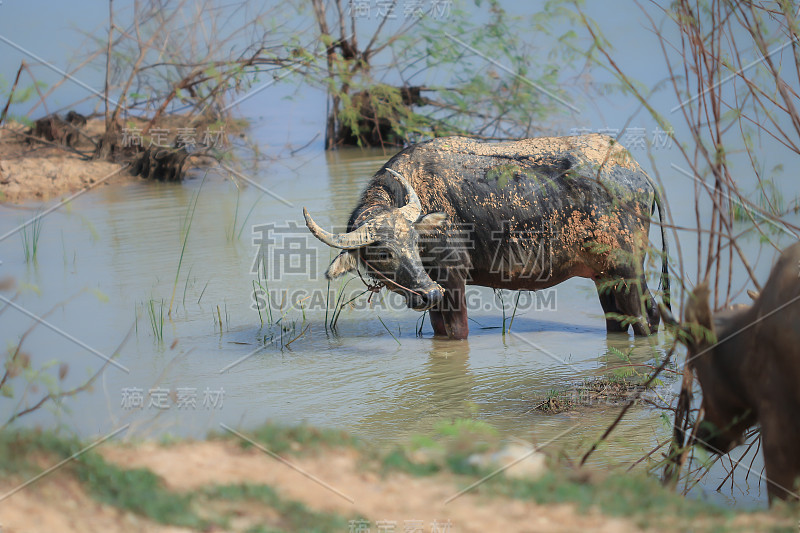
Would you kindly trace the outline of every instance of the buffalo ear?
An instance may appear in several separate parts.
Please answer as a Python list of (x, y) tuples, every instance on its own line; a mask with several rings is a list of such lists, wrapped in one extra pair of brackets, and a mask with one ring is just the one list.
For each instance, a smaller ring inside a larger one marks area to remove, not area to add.
[(710, 345), (716, 342), (716, 336), (713, 318), (709, 305), (709, 298), (710, 292), (707, 283), (702, 283), (695, 288), (690, 295), (684, 313), (683, 335), (679, 335), (679, 339), (690, 347), (697, 347)]
[(429, 233), (442, 226), (447, 220), (447, 214), (442, 212), (437, 212), (428, 214), (419, 219), (414, 225), (416, 230), (421, 233)]
[(348, 272), (355, 270), (357, 267), (357, 260), (354, 252), (346, 250), (338, 254), (331, 264), (326, 272), (326, 278), (329, 280), (333, 280)]

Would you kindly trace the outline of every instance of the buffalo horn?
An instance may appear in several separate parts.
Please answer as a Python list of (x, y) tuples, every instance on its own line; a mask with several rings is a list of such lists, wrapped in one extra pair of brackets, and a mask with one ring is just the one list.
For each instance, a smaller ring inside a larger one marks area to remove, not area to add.
[(307, 226), (312, 233), (321, 241), (329, 246), (341, 249), (355, 249), (363, 247), (373, 243), (377, 240), (371, 224), (367, 223), (350, 232), (342, 234), (334, 234), (325, 230), (315, 223), (304, 206), (303, 212)]
[(406, 219), (407, 220), (412, 223), (417, 221), (422, 209), (420, 201), (416, 193), (410, 183), (400, 173), (388, 168), (386, 170), (394, 176), (405, 188), (409, 198), (408, 203), (400, 209)]

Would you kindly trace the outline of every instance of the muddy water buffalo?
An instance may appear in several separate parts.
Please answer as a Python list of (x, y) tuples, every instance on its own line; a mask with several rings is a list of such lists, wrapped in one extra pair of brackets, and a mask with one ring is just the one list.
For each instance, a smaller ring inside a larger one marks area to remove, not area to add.
[[(756, 424), (761, 425), (762, 447), (766, 468), (768, 496), (772, 499), (797, 499), (800, 470), (800, 243), (787, 248), (773, 268), (765, 286), (750, 308), (726, 310), (712, 315), (708, 303), (709, 291), (706, 285), (698, 286), (693, 292), (686, 307), (682, 338), (688, 346), (687, 360), (693, 365), (702, 388), (704, 417), (698, 429), (697, 441), (711, 451), (722, 455), (742, 443), (745, 431)], [(665, 320), (672, 321), (671, 316), (665, 312)]]
[[(318, 226), (304, 208), (307, 227), (322, 242), (342, 250), (325, 274), (331, 280), (360, 267), (406, 299), (409, 308), (429, 311), (435, 334), (457, 339), (468, 337), (465, 284), (497, 288), (535, 290), (551, 287), (575, 275), (595, 280), (608, 331), (626, 331), (631, 324), (636, 335), (646, 335), (657, 329), (660, 317), (643, 275), (643, 262), (648, 241), (650, 216), (657, 205), (662, 216), (661, 203), (653, 183), (623, 147), (605, 135), (580, 136), (527, 139), (513, 142), (487, 143), (460, 137), (440, 138), (410, 146), (390, 159), (373, 177), (349, 219), (347, 233), (333, 234)], [(662, 227), (664, 294), (668, 289), (666, 244)]]

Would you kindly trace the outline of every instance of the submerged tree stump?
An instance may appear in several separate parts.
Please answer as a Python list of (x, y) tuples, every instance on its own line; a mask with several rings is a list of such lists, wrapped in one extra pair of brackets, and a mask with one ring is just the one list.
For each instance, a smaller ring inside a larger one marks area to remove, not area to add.
[(349, 105), (340, 109), (336, 115), (328, 118), (335, 124), (333, 146), (403, 146), (406, 142), (401, 126), (413, 112), (412, 107), (426, 105), (427, 99), (420, 94), (424, 88), (419, 86), (395, 87), (383, 85), (376, 85), (371, 89), (363, 90), (352, 95)]
[(190, 154), (186, 151), (185, 147), (175, 148), (151, 147), (145, 149), (137, 155), (133, 162), (131, 169), (131, 173), (136, 176), (141, 176), (142, 178), (160, 181), (182, 181), (184, 173), (183, 169), (184, 163)]

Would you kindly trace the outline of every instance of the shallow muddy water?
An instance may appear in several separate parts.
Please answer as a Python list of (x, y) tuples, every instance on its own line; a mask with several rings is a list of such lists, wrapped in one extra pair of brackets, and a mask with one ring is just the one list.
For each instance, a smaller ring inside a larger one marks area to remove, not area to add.
[[(476, 288), (471, 294), (471, 334), (468, 341), (434, 340), (427, 318), (417, 336), (419, 313), (364, 296), (341, 314), (335, 334), (325, 329), (327, 284), (322, 275), (333, 253), (304, 230), (301, 211), (305, 205), (323, 227), (342, 226), (368, 178), (391, 156), (379, 151), (354, 150), (328, 154), (317, 151), (282, 163), (266, 164), (250, 177), (260, 188), (212, 172), (176, 185), (133, 182), (100, 186), (43, 218), (36, 262), (26, 262), (20, 232), (0, 241), (1, 276), (13, 276), (22, 291), (14, 302), (61, 331), (39, 325), (22, 344), (36, 367), (54, 359), (69, 364), (64, 386), (80, 385), (122, 344), (116, 366), (107, 366), (92, 389), (65, 400), (62, 405), (25, 416), (17, 424), (70, 427), (83, 436), (103, 435), (130, 421), (129, 436), (175, 435), (201, 437), (224, 424), (245, 430), (268, 421), (342, 428), (381, 447), (416, 433), (432, 433), (438, 423), (459, 417), (485, 420), (507, 436), (543, 443), (559, 435), (555, 445), (583, 451), (617, 415), (619, 407), (603, 406), (554, 415), (533, 410), (548, 394), (584, 378), (610, 375), (622, 362), (616, 352), (630, 353), (633, 362), (651, 362), (654, 351), (664, 354), (664, 333), (647, 340), (620, 334), (607, 335), (593, 282), (575, 278), (542, 295), (522, 297), (510, 334), (502, 334), (503, 312), (492, 290)], [(653, 409), (635, 408), (593, 459), (596, 465), (629, 464), (669, 436), (668, 426)], [(712, 493), (724, 473), (721, 469), (694, 493), (743, 505), (763, 504), (766, 490), (753, 481), (724, 494)], [(264, 248), (271, 302), (254, 306), (254, 264), (259, 252), (258, 239), (265, 235), (274, 245)], [(678, 177), (666, 187), (675, 220), (692, 225), (694, 206), (678, 200), (691, 193), (691, 183)], [(0, 206), (0, 235), (4, 235), (35, 214), (56, 203)], [(1, 319), (5, 346), (14, 346), (34, 319), (17, 309), (5, 309)], [(24, 381), (15, 379), (15, 399), (0, 401), (0, 414), (6, 419), (18, 402), (33, 403), (44, 393), (45, 383), (23, 397)], [(773, 256), (753, 238), (745, 243), (763, 280)], [(515, 293), (504, 292), (507, 320), (511, 317)], [(254, 232), (253, 225), (274, 224), (272, 234)], [(664, 395), (678, 387), (671, 378), (665, 378)], [(346, 289), (355, 291), (362, 283), (356, 279)], [(297, 223), (299, 232), (281, 232)], [(342, 284), (330, 284), (335, 297)], [(188, 217), (192, 220), (184, 248)], [(660, 243), (655, 227), (650, 238)], [(151, 310), (159, 333), (153, 332)]]

